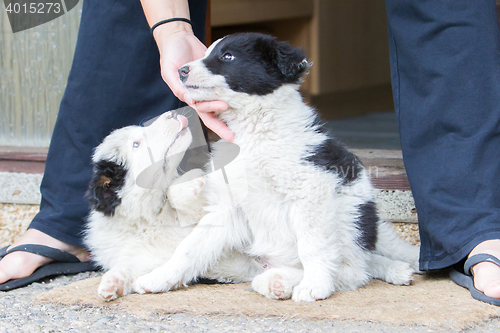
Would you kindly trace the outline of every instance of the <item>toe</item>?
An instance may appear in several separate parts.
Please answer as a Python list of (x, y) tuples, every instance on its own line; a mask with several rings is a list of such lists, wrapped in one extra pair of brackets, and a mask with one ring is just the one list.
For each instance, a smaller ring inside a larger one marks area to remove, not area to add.
[(120, 280), (119, 280), (116, 286), (116, 292), (118, 296), (122, 296), (124, 291), (124, 281)]
[(5, 272), (1, 270), (0, 271), (0, 284), (5, 282), (9, 280), (10, 280), (10, 276)]
[(283, 285), (279, 281), (275, 281), (273, 285), (272, 291), (271, 292), (277, 297), (278, 297), (282, 296), (283, 292)]
[[(474, 284), (477, 289), (485, 294), (486, 296), (500, 299), (500, 267), (494, 263), (488, 262), (480, 262), (471, 268), (474, 278)], [(469, 255), (469, 257), (478, 254), (485, 253), (490, 254), (500, 259), (500, 240), (496, 239), (492, 240), (488, 240), (481, 243), (474, 248)]]
[(113, 296), (113, 294), (109, 294), (105, 296), (101, 296), (103, 300), (111, 300)]
[(115, 290), (115, 286), (113, 284), (109, 284), (105, 286), (101, 289), (105, 292), (108, 293), (113, 293)]
[(14, 279), (18, 279), (26, 277), (31, 275), (37, 268), (50, 261), (50, 260), (44, 257), (35, 254), (24, 252), (14, 252), (7, 255), (0, 261), (0, 283), (3, 283), (9, 280)]
[(484, 294), (489, 297), (500, 299), (500, 279), (498, 279), (488, 283), (484, 288)]

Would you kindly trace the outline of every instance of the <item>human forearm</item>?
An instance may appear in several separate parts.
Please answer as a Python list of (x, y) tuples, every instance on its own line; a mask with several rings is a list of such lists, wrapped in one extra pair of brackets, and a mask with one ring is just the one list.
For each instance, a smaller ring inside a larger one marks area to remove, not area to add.
[[(151, 26), (163, 20), (173, 18), (190, 18), (188, 0), (141, 0), (142, 7), (149, 25)], [(159, 26), (154, 30), (153, 34), (157, 43), (161, 41), (160, 35), (167, 35), (179, 32), (185, 32), (192, 33), (192, 29), (189, 23), (178, 21), (174, 21)]]

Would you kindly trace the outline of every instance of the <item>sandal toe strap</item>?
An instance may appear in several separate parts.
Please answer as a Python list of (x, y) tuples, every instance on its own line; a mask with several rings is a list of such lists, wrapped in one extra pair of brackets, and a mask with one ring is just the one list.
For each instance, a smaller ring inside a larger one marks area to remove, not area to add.
[(60, 262), (73, 263), (77, 263), (81, 261), (75, 256), (67, 252), (54, 248), (43, 245), (31, 244), (25, 244), (13, 248), (7, 251), (6, 251), (5, 255), (12, 252), (19, 251), (28, 252), (40, 255), (54, 260)]
[(496, 257), (492, 255), (483, 253), (485, 254), (480, 254), (474, 255), (468, 258), (465, 263), (464, 266), (464, 273), (470, 276), (472, 276), (470, 269), (475, 265), (482, 262), (490, 262), (500, 266), (500, 260)]

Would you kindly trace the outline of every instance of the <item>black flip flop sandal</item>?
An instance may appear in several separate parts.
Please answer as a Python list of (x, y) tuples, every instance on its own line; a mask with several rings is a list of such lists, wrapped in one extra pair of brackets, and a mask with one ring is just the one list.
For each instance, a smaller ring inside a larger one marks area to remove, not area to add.
[(30, 244), (24, 244), (7, 250), (8, 247), (0, 249), (0, 260), (7, 254), (17, 251), (22, 251), (37, 254), (55, 260), (55, 261), (40, 267), (33, 272), (30, 276), (23, 278), (14, 280), (10, 280), (0, 285), (0, 291), (7, 291), (25, 286), (42, 279), (50, 276), (72, 274), (89, 271), (96, 271), (101, 269), (95, 262), (91, 261), (81, 262), (76, 256), (61, 250), (42, 245)]
[(478, 254), (472, 256), (467, 259), (464, 265), (464, 273), (459, 273), (456, 269), (452, 268), (449, 274), (450, 278), (456, 283), (461, 286), (470, 290), (471, 296), (475, 299), (487, 303), (498, 306), (500, 306), (500, 299), (492, 298), (487, 296), (475, 288), (472, 274), (470, 270), (472, 266), (473, 266), (481, 262), (490, 262), (500, 266), (500, 260), (494, 256), (489, 254)]

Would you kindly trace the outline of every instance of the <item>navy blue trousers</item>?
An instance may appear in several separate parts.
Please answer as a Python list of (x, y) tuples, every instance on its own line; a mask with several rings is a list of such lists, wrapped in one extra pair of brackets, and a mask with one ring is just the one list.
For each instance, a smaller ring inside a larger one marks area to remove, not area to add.
[(494, 0), (386, 0), (389, 28), (392, 83), (405, 165), (418, 212), (421, 241), (420, 268), (424, 270), (444, 268), (461, 261), (476, 245), (485, 240), (500, 238), (500, 56), (498, 20)]
[[(30, 226), (67, 243), (82, 247), (82, 232), (89, 207), (85, 194), (92, 175), (91, 156), (94, 148), (114, 129), (133, 124), (138, 125), (145, 121), (171, 109), (176, 109), (184, 105), (172, 93), (161, 77), (159, 63), (159, 55), (156, 44), (151, 34), (139, 0), (85, 0), (74, 58), (67, 85), (61, 104), (50, 145), (41, 190), (42, 197), (39, 214), (35, 217)], [(190, 1), (190, 12), (194, 27), (195, 35), (203, 41), (204, 36), (207, 2), (202, 0)]]

